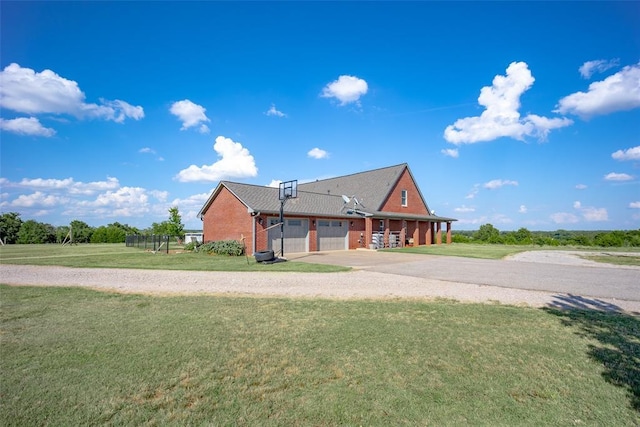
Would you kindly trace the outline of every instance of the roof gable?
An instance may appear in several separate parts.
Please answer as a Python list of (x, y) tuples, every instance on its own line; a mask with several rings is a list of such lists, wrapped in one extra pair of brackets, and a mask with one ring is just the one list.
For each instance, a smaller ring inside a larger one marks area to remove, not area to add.
[(356, 197), (365, 211), (379, 211), (389, 194), (404, 171), (408, 167), (406, 163), (399, 165), (342, 176), (298, 185), (298, 193), (302, 192), (326, 195), (334, 195), (342, 199), (341, 196)]

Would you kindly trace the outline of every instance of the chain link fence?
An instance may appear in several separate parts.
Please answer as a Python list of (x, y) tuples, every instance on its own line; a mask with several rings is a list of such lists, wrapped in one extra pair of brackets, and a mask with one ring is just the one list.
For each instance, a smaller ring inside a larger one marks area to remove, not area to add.
[[(174, 236), (164, 235), (127, 235), (125, 239), (126, 247), (134, 247), (152, 250), (153, 252), (166, 251), (167, 255), (169, 251), (170, 242)], [(174, 237), (173, 242), (177, 241)]]

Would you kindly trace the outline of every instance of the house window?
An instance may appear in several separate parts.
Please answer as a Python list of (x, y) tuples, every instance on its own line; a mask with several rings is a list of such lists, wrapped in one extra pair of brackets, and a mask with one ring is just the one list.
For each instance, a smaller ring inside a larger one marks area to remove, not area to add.
[(402, 190), (401, 193), (401, 206), (406, 207), (407, 205), (407, 190)]

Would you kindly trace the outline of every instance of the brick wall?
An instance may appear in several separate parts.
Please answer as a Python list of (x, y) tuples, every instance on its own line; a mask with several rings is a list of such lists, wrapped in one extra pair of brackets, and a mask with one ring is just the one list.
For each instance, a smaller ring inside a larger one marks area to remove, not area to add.
[[(416, 185), (407, 169), (405, 169), (397, 183), (390, 193), (388, 198), (383, 204), (381, 211), (390, 212), (394, 212), (412, 214), (429, 215), (426, 206), (423, 202)], [(401, 199), (401, 194), (402, 190), (407, 190), (407, 206), (402, 206)]]
[(227, 189), (223, 187), (204, 215), (203, 222), (204, 241), (236, 240), (240, 241), (242, 235), (245, 235), (245, 242), (248, 254), (253, 254), (253, 244), (252, 227), (253, 219), (247, 211), (247, 207), (243, 204), (231, 193)]

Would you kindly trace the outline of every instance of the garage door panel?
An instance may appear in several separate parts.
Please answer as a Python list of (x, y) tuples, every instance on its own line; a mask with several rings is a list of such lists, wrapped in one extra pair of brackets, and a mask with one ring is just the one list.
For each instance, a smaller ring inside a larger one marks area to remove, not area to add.
[[(308, 232), (309, 228), (307, 219), (285, 219), (284, 236), (284, 253), (291, 253), (308, 252)], [(277, 253), (280, 252), (281, 244), (281, 231), (279, 225), (270, 229), (268, 233), (269, 245), (269, 249), (273, 250)], [(279, 223), (279, 218), (274, 218), (270, 220), (269, 225), (271, 226)]]
[(318, 250), (322, 251), (329, 250), (343, 250), (347, 249), (348, 221), (324, 220), (319, 220), (317, 229), (318, 243)]

